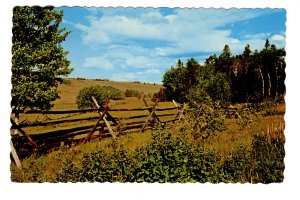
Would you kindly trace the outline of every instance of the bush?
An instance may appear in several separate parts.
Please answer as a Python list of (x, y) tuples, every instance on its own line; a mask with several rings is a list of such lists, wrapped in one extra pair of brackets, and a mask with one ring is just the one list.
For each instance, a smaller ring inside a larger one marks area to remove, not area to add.
[(78, 109), (87, 109), (96, 107), (91, 97), (95, 97), (99, 105), (99, 106), (103, 106), (107, 98), (109, 97), (114, 100), (123, 99), (125, 98), (125, 96), (124, 92), (110, 86), (89, 86), (91, 87), (86, 87), (80, 90), (78, 95), (76, 98), (76, 102)]
[(202, 87), (198, 86), (194, 87), (192, 87), (189, 91), (187, 97), (188, 100), (191, 106), (194, 106), (193, 100), (194, 101), (202, 103), (208, 100), (206, 99), (209, 99), (209, 95), (207, 93)]
[(143, 93), (135, 90), (129, 89), (128, 88), (125, 92), (125, 96), (128, 97), (136, 97), (140, 99), (143, 95)]
[(194, 109), (194, 112), (189, 115), (189, 118), (191, 126), (191, 130), (190, 130), (192, 134), (195, 139), (201, 138), (202, 139), (208, 138), (208, 137), (216, 132), (220, 132), (226, 129), (225, 120), (225, 116), (221, 114), (220, 110), (221, 106), (219, 102), (213, 102), (208, 100), (210, 99), (207, 99), (205, 104), (202, 104), (202, 106)]
[(284, 177), (284, 158), (285, 154), (284, 147), (284, 140), (280, 139), (268, 139), (262, 136), (254, 136), (252, 142), (252, 147), (246, 149), (242, 146), (238, 148), (229, 156), (222, 159), (220, 155), (198, 143), (192, 142), (181, 137), (172, 137), (170, 133), (166, 132), (162, 133), (157, 132), (153, 133), (151, 142), (147, 145), (138, 148), (132, 152), (127, 151), (124, 146), (117, 147), (118, 144), (113, 143), (114, 147), (112, 152), (108, 151), (99, 150), (95, 152), (86, 153), (80, 162), (75, 164), (73, 160), (66, 160), (64, 166), (56, 174), (56, 180), (50, 180), (44, 177), (42, 172), (37, 169), (29, 176), (19, 176), (27, 179), (30, 182), (56, 181), (63, 182), (158, 182), (162, 183), (167, 182), (198, 182), (202, 183), (207, 182), (217, 183), (221, 182), (232, 183), (242, 182), (259, 183), (263, 183), (282, 182)]
[(109, 154), (101, 151), (85, 154), (80, 168), (67, 162), (65, 166), (57, 175), (60, 182), (80, 182), (84, 181), (101, 182), (161, 182), (218, 182), (218, 175), (219, 157), (210, 151), (200, 146), (194, 144), (190, 144), (180, 138), (172, 138), (169, 133), (154, 133), (152, 142), (145, 147), (141, 147), (131, 153), (125, 150), (123, 146)]

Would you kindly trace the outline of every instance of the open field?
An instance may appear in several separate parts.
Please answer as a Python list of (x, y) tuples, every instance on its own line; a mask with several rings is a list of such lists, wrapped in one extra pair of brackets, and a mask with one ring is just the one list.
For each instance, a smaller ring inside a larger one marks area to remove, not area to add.
[(77, 108), (77, 106), (75, 102), (77, 96), (82, 88), (94, 85), (105, 86), (111, 86), (115, 88), (125, 92), (127, 88), (128, 89), (136, 90), (137, 91), (142, 92), (146, 95), (153, 94), (159, 91), (159, 90), (162, 86), (161, 85), (147, 84), (132, 82), (124, 82), (106, 81), (86, 80), (70, 79), (66, 79), (65, 83), (61, 84), (60, 84), (58, 88), (61, 91), (60, 96), (62, 97), (54, 102), (55, 105), (53, 109), (58, 110), (62, 110), (73, 109)]
[[(244, 148), (246, 153), (252, 149), (253, 138), (257, 135), (268, 137), (268, 127), (272, 126), (277, 127), (281, 124), (284, 124), (284, 113), (285, 107), (283, 103), (278, 106), (279, 113), (275, 114), (265, 115), (265, 111), (249, 114), (250, 120), (248, 120), (247, 126), (242, 128), (239, 124), (238, 118), (226, 118), (224, 122), (226, 127), (224, 131), (216, 131), (211, 135), (204, 139), (194, 139), (190, 122), (178, 121), (163, 128), (158, 127), (156, 130), (147, 130), (143, 133), (135, 132), (122, 135), (115, 139), (110, 138), (96, 139), (88, 143), (72, 146), (62, 144), (60, 148), (53, 150), (49, 150), (50, 152), (44, 155), (35, 154), (21, 160), (22, 166), (22, 170), (17, 169), (16, 165), (12, 161), (11, 168), (13, 181), (22, 182), (57, 182), (59, 176), (59, 172), (65, 169), (67, 162), (71, 160), (73, 164), (80, 166), (85, 155), (93, 154), (101, 150), (109, 154), (119, 150), (121, 146), (125, 147), (126, 151), (133, 153), (139, 149), (145, 147), (153, 141), (152, 133), (156, 132), (162, 134), (166, 132), (171, 133), (173, 138), (183, 138), (191, 144), (204, 147), (207, 151), (211, 151), (220, 156), (222, 160), (230, 159), (240, 147)], [(69, 84), (60, 86), (62, 98), (55, 102), (54, 110), (76, 109), (75, 99), (78, 92), (83, 87), (97, 83), (103, 83), (98, 81), (78, 80), (72, 80)], [(21, 115), (20, 121), (38, 121), (64, 119), (76, 119), (100, 116), (95, 111), (94, 113), (76, 114), (47, 115), (33, 114)], [(49, 132), (63, 128), (72, 128), (84, 125), (93, 125), (97, 119), (89, 121), (82, 121), (56, 125), (52, 125), (24, 128), (25, 131), (31, 134), (43, 132)], [(124, 91), (128, 88), (141, 91), (145, 94), (157, 92), (161, 86), (133, 83), (102, 82), (111, 86), (118, 87)], [(142, 100), (137, 98), (131, 97), (123, 100), (111, 101), (109, 105), (110, 109), (122, 109), (143, 108), (145, 106)], [(142, 111), (126, 111), (122, 112), (112, 111), (109, 113), (123, 122), (122, 118), (138, 115), (146, 115), (150, 113), (146, 110)], [(157, 107), (162, 108), (170, 108), (174, 107), (173, 102), (160, 102)], [(164, 114), (176, 114), (177, 110), (164, 111)], [(150, 98), (146, 98), (149, 106), (154, 105)], [(132, 119), (125, 122), (133, 122), (141, 119)], [(166, 116), (163, 120), (169, 120)]]
[[(100, 140), (97, 139), (87, 143), (74, 146), (63, 146), (57, 150), (52, 151), (46, 155), (40, 156), (34, 154), (31, 156), (22, 160), (22, 170), (18, 170), (13, 162), (11, 166), (12, 174), (12, 180), (19, 182), (50, 182), (56, 182), (58, 178), (58, 172), (62, 170), (66, 167), (66, 162), (71, 161), (76, 165), (81, 166), (82, 159), (86, 155), (95, 153), (101, 150), (107, 153), (113, 153), (116, 149), (120, 149), (120, 146), (124, 146), (128, 152), (133, 152), (142, 147), (146, 147), (152, 140), (152, 136), (153, 130), (148, 130), (142, 133), (136, 132), (121, 136), (117, 139), (107, 138)], [(278, 124), (284, 121), (283, 116), (275, 115), (254, 119), (248, 128), (239, 131), (239, 129), (235, 119), (226, 119), (227, 129), (222, 132), (218, 132), (204, 140), (193, 140), (191, 136), (185, 132), (181, 132), (186, 128), (186, 124), (181, 122), (177, 122), (166, 130), (158, 130), (154, 131), (162, 133), (166, 131), (170, 132), (174, 138), (187, 137), (190, 142), (210, 150), (220, 155), (223, 160), (231, 158), (236, 150), (241, 147), (250, 150), (253, 136), (257, 135), (267, 136), (267, 127), (271, 124)]]

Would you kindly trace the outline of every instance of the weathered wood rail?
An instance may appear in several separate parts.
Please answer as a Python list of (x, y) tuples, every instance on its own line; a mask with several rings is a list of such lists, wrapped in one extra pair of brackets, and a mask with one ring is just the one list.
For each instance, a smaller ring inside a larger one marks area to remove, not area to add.
[[(41, 121), (37, 121), (33, 122), (25, 121), (18, 124), (11, 118), (12, 125), (11, 129), (17, 129), (20, 133), (17, 135), (11, 135), (13, 144), (17, 146), (16, 150), (27, 148), (38, 149), (42, 147), (46, 147), (56, 145), (60, 145), (62, 143), (75, 141), (84, 143), (90, 140), (97, 138), (111, 137), (115, 138), (123, 134), (126, 134), (130, 132), (142, 132), (148, 129), (154, 128), (167, 123), (176, 121), (183, 111), (181, 107), (175, 104), (175, 107), (159, 108), (157, 100), (152, 106), (148, 106), (147, 102), (143, 99), (145, 107), (139, 108), (116, 108), (110, 109), (108, 106), (109, 98), (103, 108), (79, 110), (56, 110), (47, 111), (29, 110), (24, 112), (23, 115), (49, 115), (53, 116), (65, 114), (77, 114), (79, 115), (68, 117), (68, 116), (62, 119), (48, 119)], [(81, 114), (91, 113), (97, 116), (81, 116)], [(128, 115), (125, 113), (135, 111), (136, 111), (134, 115)], [(48, 127), (54, 127), (58, 126), (58, 128), (45, 129), (46, 125)], [(29, 130), (39, 130), (35, 132), (29, 131), (23, 131), (27, 128)], [(146, 110), (149, 114), (144, 114)], [(169, 119), (162, 120), (162, 118), (167, 118)], [(141, 113), (137, 111), (143, 111)], [(60, 127), (61, 124), (64, 127)]]
[[(185, 113), (196, 111), (196, 110), (187, 108), (186, 104), (181, 105), (173, 101), (174, 106), (172, 107), (160, 108), (157, 101), (150, 107), (144, 99), (143, 100), (146, 107), (136, 108), (109, 108), (108, 105), (109, 99), (103, 107), (96, 109), (74, 110), (43, 111), (31, 110), (24, 112), (23, 115), (41, 115), (45, 116), (49, 115), (54, 116), (62, 115), (65, 117), (51, 119), (47, 117), (46, 120), (33, 122), (25, 121), (18, 124), (11, 118), (12, 129), (17, 129), (20, 133), (17, 135), (12, 135), (12, 141), (17, 152), (21, 152), (25, 150), (48, 149), (52, 147), (59, 146), (63, 143), (84, 143), (93, 139), (110, 137), (115, 138), (131, 132), (142, 132), (148, 129), (163, 127), (168, 123), (180, 120), (187, 121)], [(239, 114), (251, 112), (251, 109), (243, 107), (229, 107), (227, 108), (220, 108), (219, 111), (228, 118), (239, 117)], [(23, 131), (26, 130), (38, 130), (34, 132), (30, 131)], [(74, 114), (76, 115), (64, 116), (69, 114)], [(94, 99), (96, 105), (98, 104)], [(130, 115), (127, 114), (129, 111)]]

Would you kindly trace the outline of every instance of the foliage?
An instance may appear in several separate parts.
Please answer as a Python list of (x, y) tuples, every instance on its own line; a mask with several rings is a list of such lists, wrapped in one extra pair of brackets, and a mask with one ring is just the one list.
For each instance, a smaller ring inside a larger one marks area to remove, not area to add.
[(136, 97), (140, 99), (143, 95), (143, 93), (132, 89), (126, 89), (125, 94), (126, 97)]
[(58, 181), (63, 182), (80, 182), (84, 181), (95, 182), (158, 182), (162, 183), (167, 182), (210, 182), (214, 183), (225, 182), (241, 182), (262, 183), (283, 182), (284, 160), (284, 141), (277, 139), (270, 141), (261, 136), (254, 136), (252, 144), (252, 149), (246, 149), (242, 146), (232, 153), (233, 154), (222, 161), (219, 155), (205, 148), (201, 145), (189, 142), (183, 138), (173, 137), (168, 133), (153, 133), (153, 138), (151, 143), (144, 147), (139, 148), (133, 152), (129, 152), (122, 146), (111, 153), (100, 151), (85, 154), (81, 163), (80, 167), (76, 166), (68, 161), (62, 170), (58, 172)]
[(177, 67), (171, 67), (163, 76), (163, 85), (166, 89), (167, 96), (167, 100), (175, 100), (181, 102), (185, 101), (186, 99), (186, 94), (188, 89), (186, 86), (186, 69), (183, 65), (183, 64), (179, 59), (178, 62)]
[(176, 67), (172, 67), (163, 75), (163, 84), (166, 89), (168, 101), (174, 99), (180, 102), (198, 100), (204, 99), (208, 95), (211, 99), (226, 102), (230, 101), (235, 103), (238, 102), (261, 102), (268, 98), (275, 99), (282, 99), (285, 94), (285, 57), (286, 53), (284, 48), (278, 49), (274, 44), (270, 44), (269, 40), (266, 40), (265, 47), (260, 51), (256, 50), (252, 53), (250, 45), (246, 45), (243, 53), (235, 56), (232, 54), (229, 46), (225, 45), (223, 51), (219, 56), (213, 55), (206, 59), (205, 64), (200, 64), (193, 58), (187, 60), (186, 66), (179, 59)]
[(179, 60), (176, 68), (172, 67), (164, 74), (163, 80), (163, 84), (166, 90), (166, 95), (168, 100), (176, 100), (180, 102), (189, 101), (191, 102), (195, 100), (197, 101), (206, 99), (208, 97), (216, 101), (218, 100), (221, 101), (226, 102), (230, 100), (230, 85), (227, 79), (225, 74), (220, 72), (216, 72), (214, 67), (210, 62), (202, 66), (195, 60), (193, 59), (188, 60), (186, 66)]
[(158, 99), (162, 102), (163, 101), (167, 101), (168, 97), (167, 99), (167, 92), (165, 88), (160, 88), (159, 92), (155, 93), (154, 94), (152, 98), (153, 102), (154, 101), (157, 99)]
[(208, 138), (208, 137), (216, 132), (220, 132), (226, 129), (225, 120), (225, 116), (222, 115), (220, 111), (221, 106), (219, 102), (215, 102), (207, 100), (206, 103), (201, 105), (201, 107), (195, 108), (194, 112), (189, 116), (189, 118), (191, 130), (190, 130), (192, 134), (195, 139), (201, 138), (202, 139)]
[(76, 98), (76, 103), (79, 109), (86, 109), (95, 107), (95, 103), (93, 101), (91, 97), (94, 96), (97, 101), (99, 105), (99, 106), (103, 106), (107, 98), (109, 97), (114, 100), (123, 99), (125, 98), (125, 93), (113, 87), (109, 86), (97, 86), (99, 85), (95, 86), (86, 87), (80, 90), (78, 95)]
[(226, 78), (225, 74), (217, 72), (214, 76), (212, 76), (207, 85), (206, 88), (205, 88), (208, 94), (211, 98), (213, 101), (217, 101), (228, 102), (230, 99), (231, 92), (229, 83), (228, 82), (226, 79)]
[(74, 181), (111, 182), (161, 182), (217, 182), (217, 177), (219, 157), (210, 151), (200, 146), (190, 144), (179, 138), (172, 138), (169, 133), (153, 133), (153, 141), (145, 147), (138, 148), (137, 150), (132, 153), (128, 153), (122, 146), (117, 150), (110, 154), (100, 151), (93, 153), (86, 154), (83, 159), (82, 164), (80, 169), (76, 167), (68, 162), (62, 170), (58, 173), (59, 181), (62, 182)]
[(70, 74), (72, 70), (69, 66), (71, 62), (66, 59), (67, 52), (64, 51), (61, 43), (66, 39), (70, 32), (66, 32), (66, 29), (59, 26), (62, 21), (63, 11), (54, 11), (52, 6), (43, 7), (33, 6), (35, 7), (23, 6), (18, 6), (13, 8), (13, 24), (12, 31), (13, 35), (12, 40), (12, 98), (11, 104), (14, 110), (20, 111), (28, 107), (32, 109), (40, 109), (45, 110), (49, 109), (53, 106), (52, 102), (58, 98), (58, 84), (62, 82), (62, 77)]

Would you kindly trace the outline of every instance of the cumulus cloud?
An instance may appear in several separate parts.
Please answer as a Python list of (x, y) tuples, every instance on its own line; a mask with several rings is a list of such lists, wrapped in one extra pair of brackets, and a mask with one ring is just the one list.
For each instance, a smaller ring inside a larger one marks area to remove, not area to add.
[(270, 38), (274, 41), (280, 41), (285, 40), (285, 37), (281, 35), (276, 35), (278, 34), (274, 35)]
[(134, 72), (125, 72), (113, 73), (112, 75), (112, 79), (116, 81), (138, 81), (143, 82), (146, 80), (153, 80), (153, 82), (161, 83), (161, 78), (159, 77), (150, 79), (152, 78), (150, 77), (154, 75), (152, 74), (159, 74), (160, 72), (154, 69), (155, 70), (150, 70)]
[(109, 70), (107, 69), (113, 69), (114, 67), (112, 63), (110, 61), (103, 57), (90, 57), (86, 58), (83, 66), (87, 68), (93, 67), (96, 68)]
[[(265, 42), (265, 38), (270, 38), (277, 45), (284, 45), (285, 37), (277, 34), (263, 33), (247, 34), (240, 38), (233, 37), (230, 29), (219, 29), (226, 24), (234, 26), (234, 23), (243, 21), (248, 23), (251, 19), (268, 13), (271, 9), (231, 9), (227, 10), (221, 9), (174, 9), (172, 12), (163, 14), (159, 9), (143, 8), (121, 8), (115, 9), (97, 8), (88, 8), (90, 15), (86, 16), (87, 24), (82, 24), (73, 22), (73, 26), (77, 29), (81, 31), (82, 43), (92, 49), (98, 56), (86, 58), (84, 63), (84, 67), (94, 67), (104, 69), (119, 69), (118, 73), (113, 73), (111, 78), (115, 80), (136, 80), (152, 76), (161, 74), (182, 55), (200, 53), (212, 53), (219, 52), (223, 49), (225, 44), (229, 45), (233, 53), (241, 53), (246, 45), (250, 44), (252, 49), (261, 49)], [(135, 69), (135, 71), (130, 71), (130, 69)]]
[[(239, 39), (230, 37), (230, 30), (218, 30), (217, 27), (227, 24), (231, 24), (238, 21), (248, 20), (270, 11), (267, 10), (244, 10), (238, 9), (226, 10), (226, 12), (222, 9), (176, 9), (172, 14), (166, 15), (162, 15), (158, 9), (128, 9), (101, 9), (102, 16), (92, 15), (96, 12), (93, 8), (89, 17), (89, 26), (84, 26), (80, 24), (75, 26), (83, 32), (82, 37), (84, 44), (92, 46), (97, 46), (113, 44), (127, 44), (134, 43), (138, 40), (169, 41), (173, 46), (157, 46), (158, 55), (164, 55), (199, 52), (209, 52), (220, 51), (225, 44), (231, 45), (239, 43)], [(262, 37), (259, 35), (248, 36), (244, 39), (250, 39), (250, 37)]]

